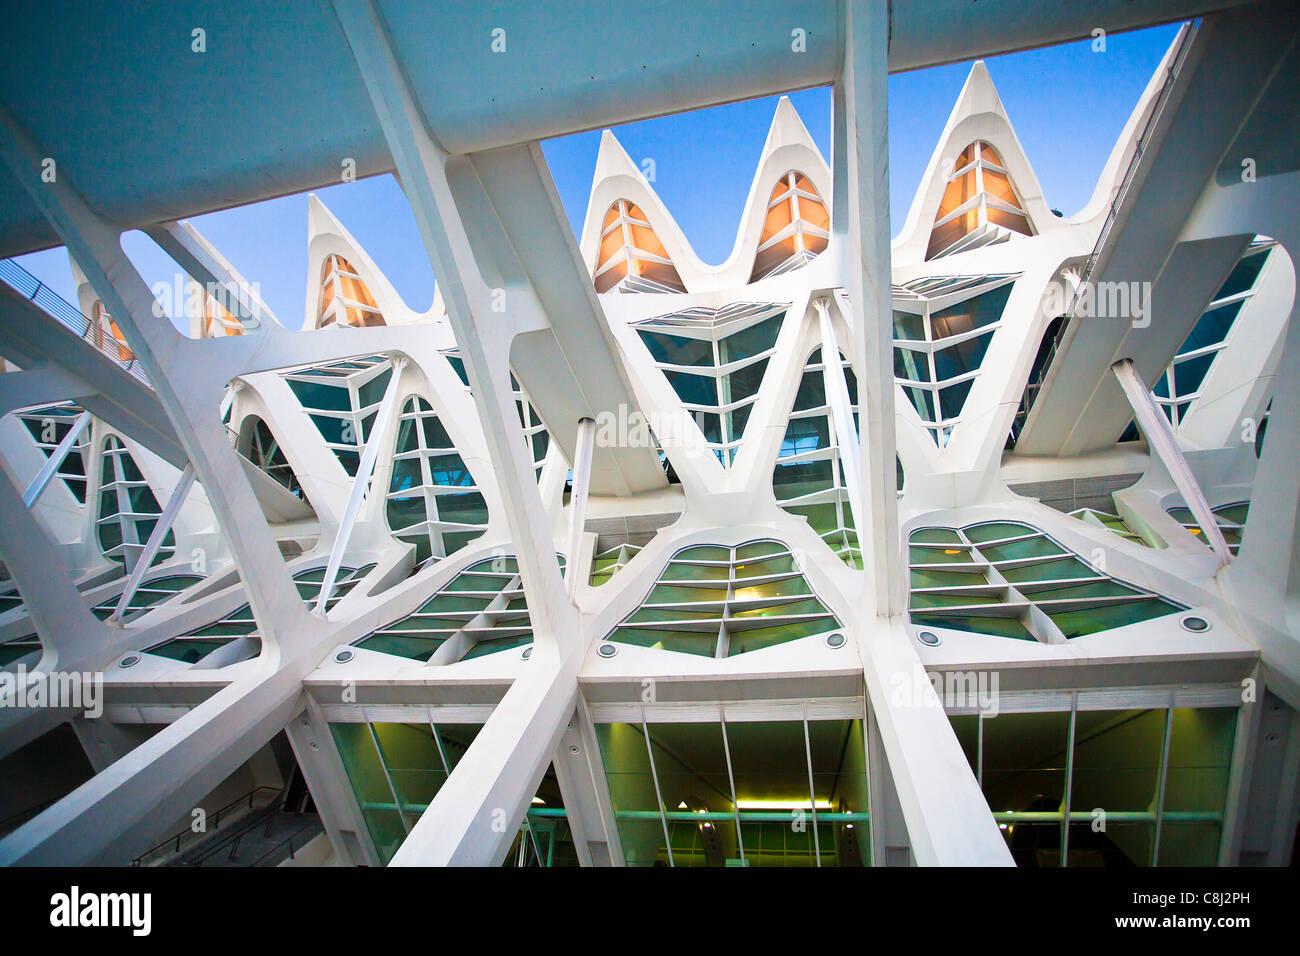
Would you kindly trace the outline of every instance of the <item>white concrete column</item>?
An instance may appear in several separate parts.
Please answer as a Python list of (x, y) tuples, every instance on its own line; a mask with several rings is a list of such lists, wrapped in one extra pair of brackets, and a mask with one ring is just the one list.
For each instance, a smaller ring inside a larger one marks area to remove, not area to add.
[(864, 514), (856, 517), (874, 614), (891, 615), (902, 611), (903, 584), (897, 553), (898, 531), (895, 461), (895, 436), (888, 155), (887, 101), (889, 5), (885, 0), (846, 0), (843, 10), (844, 67), (834, 87), (834, 182), (832, 238), (849, 302), (849, 316), (856, 340), (855, 372), (858, 384), (861, 431), (860, 493)]
[(945, 714), (930, 685), (903, 620), (906, 593), (897, 515), (887, 118), (887, 54), (890, 6), (883, 0), (846, 0), (843, 13), (844, 67), (834, 89), (834, 183), (832, 241), (838, 251), (855, 337), (861, 435), (861, 491), (863, 511), (858, 528), (868, 586), (856, 623), (868, 692), (917, 865), (1010, 865), (1012, 860)]
[(0, 157), (62, 238), (73, 259), (84, 272), (140, 362), (199, 479), (235, 557), (265, 646), (284, 640), (306, 643), (318, 635), (291, 581), (278, 548), (265, 521), (260, 519), (261, 509), (216, 412), (222, 395), (206, 388), (213, 369), (220, 369), (221, 362), (204, 363), (205, 356), (218, 354), (212, 342), (193, 342), (180, 336), (165, 315), (155, 314), (156, 303), (148, 285), (122, 250), (117, 231), (90, 209), (72, 185), (76, 173), (61, 166), (57, 182), (45, 183), (40, 178), (42, 151), (4, 108), (0, 106)]
[(584, 530), (590, 484), (592, 457), (594, 449), (596, 424), (593, 418), (584, 418), (579, 421), (570, 502), (570, 522), (566, 577), (567, 593), (571, 601), (575, 595), (579, 576), (576, 569)]
[[(493, 307), (493, 297), (478, 263), (449, 178), (450, 157), (434, 139), (408, 86), (382, 17), (371, 0), (334, 0), (334, 7), (380, 121), (402, 185), (425, 244), (469, 378), (527, 594), (535, 635), (540, 643), (577, 640), (577, 628), (561, 580), (531, 460), (526, 448), (510, 381), (508, 354), (518, 319)], [(471, 164), (460, 162), (456, 172), (477, 183)], [(502, 289), (496, 292), (525, 299), (523, 289)]]
[[(577, 667), (587, 639), (578, 613), (565, 594), (545, 512), (519, 420), (509, 372), (509, 349), (523, 319), (492, 309), (493, 298), (478, 261), (449, 176), (452, 158), (435, 141), (408, 85), (381, 15), (371, 0), (334, 0), (334, 7), (376, 111), (439, 284), (473, 392), (527, 598), (535, 641), (529, 675), (516, 681), (392, 860), (392, 865), (499, 864), (505, 855), (575, 704)], [(466, 203), (487, 200), (472, 164), (458, 159), (454, 175)], [(497, 292), (526, 301), (529, 293), (517, 286)]]
[(219, 302), (248, 330), (259, 329), (264, 322), (279, 326), (279, 321), (263, 301), (254, 286), (235, 270), (221, 255), (190, 223), (169, 222), (144, 228), (145, 232), (197, 282), (205, 286), (205, 294), (214, 286), (220, 288), (225, 300)]
[(564, 732), (554, 755), (553, 762), (580, 865), (625, 867), (625, 860), (610, 798), (594, 724), (580, 694), (575, 712)]
[(536, 648), (529, 662), (530, 673), (516, 680), (390, 862), (392, 866), (500, 866), (571, 717), (577, 700), (576, 661), (562, 663)]
[(906, 627), (900, 623), (880, 621), (862, 642), (867, 690), (906, 827), (912, 854), (918, 866), (1013, 866), (1011, 855), (916, 651)]
[(1202, 531), (1206, 541), (1218, 556), (1220, 566), (1226, 566), (1233, 558), (1218, 523), (1190, 467), (1181, 453), (1169, 421), (1159, 409), (1130, 359), (1124, 359), (1112, 364), (1111, 369), (1123, 390), (1132, 408), (1139, 427), (1167, 470)]

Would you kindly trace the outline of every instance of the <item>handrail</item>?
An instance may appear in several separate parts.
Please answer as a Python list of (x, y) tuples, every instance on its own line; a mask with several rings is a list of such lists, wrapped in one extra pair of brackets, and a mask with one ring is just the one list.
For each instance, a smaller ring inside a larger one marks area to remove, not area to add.
[[(1076, 289), (1084, 288), (1092, 279), (1103, 248), (1118, 217), (1119, 209), (1130, 189), (1150, 138), (1168, 100), (1168, 96), (1180, 72), (1198, 26), (1192, 25), (1183, 34), (1155, 101), (1136, 143), (1093, 248), (1085, 260)], [(1053, 365), (1059, 348), (1071, 328), (1084, 298), (1077, 294), (1065, 321), (1060, 323), (1052, 340), (1036, 381), (1027, 382), (1014, 422), (1010, 447), (1014, 447), (1019, 438), (1016, 424), (1022, 428)]]
[(126, 343), (120, 342), (110, 330), (105, 330), (100, 322), (86, 315), (31, 274), (14, 260), (0, 258), (0, 279), (104, 355), (112, 360), (146, 386), (151, 386), (134, 353)]
[(249, 819), (244, 820), (224, 838), (203, 849), (195, 856), (188, 860), (181, 861), (181, 865), (200, 867), (208, 860), (229, 847), (228, 859), (233, 859), (238, 850), (239, 842), (251, 832), (264, 824), (269, 831), (273, 820), (267, 819), (283, 807), (283, 792), (278, 798), (262, 808), (263, 812)]
[(296, 487), (287, 485), (273, 474), (265, 464), (260, 464), (256, 461), (240, 447), (240, 433), (226, 422), (225, 427), (228, 439), (236, 454), (251, 466), (261, 471), (278, 484), (299, 499), (303, 499), (304, 493), (300, 485)]
[[(259, 786), (218, 809), (214, 815), (211, 827), (199, 833), (187, 828), (160, 842), (133, 859), (132, 866), (141, 866), (149, 858), (154, 856), (158, 851), (175, 847), (170, 851), (175, 854), (180, 853), (182, 840), (187, 836), (195, 837), (189, 843), (197, 843), (219, 828), (222, 815), (247, 803), (247, 807), (251, 810), (257, 794), (267, 791), (277, 796), (283, 796), (283, 788)], [(274, 798), (264, 806), (269, 806), (274, 802)]]
[(268, 850), (251, 863), (250, 867), (256, 867), (279, 851), (287, 843), (289, 847), (289, 859), (293, 859), (295, 854), (293, 843), (295, 838), (308, 831), (313, 831), (311, 838), (303, 843), (298, 849), (305, 847), (306, 843), (323, 832), (323, 827), (319, 822), (315, 823), (309, 822), (291, 833), (284, 839)]

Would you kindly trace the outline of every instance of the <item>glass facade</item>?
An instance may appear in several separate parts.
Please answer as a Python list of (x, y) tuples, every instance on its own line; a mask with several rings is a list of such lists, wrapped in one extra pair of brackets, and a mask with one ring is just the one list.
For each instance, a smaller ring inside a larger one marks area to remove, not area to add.
[[(109, 435), (102, 444), (98, 518), (96, 522), (97, 539), (102, 553), (110, 560), (123, 565), (128, 574), (132, 570), (157, 522), (162, 510), (130, 453), (119, 438)], [(175, 549), (175, 534), (168, 530), (151, 564), (156, 564), (171, 558)]]
[(1105, 574), (1034, 527), (1017, 522), (996, 521), (971, 524), (961, 529), (937, 527), (919, 528), (909, 535), (910, 615), (913, 625), (944, 628), (1005, 637), (1054, 643), (1172, 614), (1184, 608), (1152, 592), (1133, 587)]
[[(257, 656), (262, 645), (257, 634), (257, 625), (249, 605), (245, 604), (214, 622), (147, 649), (147, 653), (189, 664), (198, 664), (214, 652), (237, 640), (248, 639), (239, 658), (246, 659)], [(339, 567), (334, 586), (324, 608), (328, 614), (376, 566), (372, 564), (356, 569)], [(292, 576), (296, 589), (309, 609), (316, 606), (327, 568), (319, 567), (297, 572)]]
[[(812, 527), (847, 565), (861, 569), (862, 558), (842, 466), (840, 450), (826, 393), (822, 352), (819, 346), (810, 355), (797, 391), (773, 472), (773, 488), (779, 503), (788, 512), (804, 516)], [(854, 429), (858, 428), (857, 381), (847, 357), (838, 354), (853, 411)]]
[(629, 200), (621, 199), (611, 205), (603, 221), (594, 279), (597, 293), (603, 293), (616, 288), (622, 292), (684, 292), (684, 285), (665, 248), (641, 208)]
[(624, 542), (594, 554), (589, 584), (593, 587), (598, 587), (607, 582), (627, 564), (635, 554), (640, 553), (641, 547)]
[(639, 322), (635, 327), (657, 366), (661, 369), (720, 462), (727, 468), (734, 462), (785, 316), (786, 304), (736, 303), (721, 309), (695, 308)]
[[(143, 582), (139, 585), (129, 601), (122, 620), (128, 622), (154, 606), (162, 603), (184, 590), (203, 580), (202, 576), (191, 574), (175, 574), (158, 577)], [(100, 603), (92, 608), (92, 613), (101, 620), (105, 620), (113, 614), (119, 602), (119, 596), (115, 596)]]
[[(70, 432), (83, 411), (78, 405), (67, 403), (18, 413), (17, 417), (27, 429), (36, 445), (49, 457)], [(55, 473), (79, 504), (85, 504), (87, 492), (87, 466), (90, 456), (90, 428), (86, 427), (75, 441)]]
[[(457, 575), (416, 611), (398, 621), (380, 628), (358, 642), (358, 646), (374, 651), (437, 664), (448, 664), (532, 644), (532, 634), (527, 602), (516, 560), (513, 556), (500, 555), (474, 564)], [(566, 563), (563, 556), (556, 555), (563, 573)]]
[[(1231, 554), (1236, 555), (1239, 551), (1250, 507), (1250, 501), (1240, 501), (1212, 507), (1211, 511), (1214, 516)], [(1190, 509), (1180, 506), (1167, 509), (1168, 513), (1192, 534), (1204, 542), (1204, 533)]]
[(528, 455), (533, 462), (535, 477), (540, 480), (543, 467), (550, 442), (550, 436), (538, 412), (529, 399), (526, 392), (512, 373), (510, 379), (515, 398)]
[(1081, 866), (1087, 867), (1214, 866), (1218, 861), (1237, 717), (1237, 708), (1180, 708), (1057, 711), (950, 716), (951, 723), (1018, 866), (1030, 867)]
[[(330, 723), (331, 732), (371, 839), (384, 865), (388, 864), (422, 813), (426, 810), (479, 733), (482, 724), (440, 723), (432, 724), (380, 723)], [(504, 866), (577, 866), (577, 857), (554, 770), (549, 767), (505, 859)]]
[(1205, 309), (1164, 374), (1157, 381), (1153, 389), (1155, 400), (1175, 427), (1179, 426), (1191, 412), (1217, 357), (1227, 345), (1238, 315), (1254, 295), (1255, 287), (1276, 242), (1255, 237)]
[(334, 325), (348, 327), (367, 327), (382, 326), (387, 324), (368, 287), (354, 266), (344, 257), (331, 253), (325, 258), (322, 267), (316, 329)]
[(301, 486), (280, 445), (269, 425), (258, 416), (248, 416), (240, 427), (244, 437), (241, 441), (241, 453), (260, 469), (295, 495), (302, 497), (303, 493)]
[(721, 722), (679, 723), (597, 723), (601, 754), (626, 863), (631, 866), (862, 866), (871, 862), (866, 752), (862, 720), (796, 720), (751, 722), (728, 719)]
[[(979, 277), (943, 277), (919, 279), (894, 288), (894, 378), (919, 416), (934, 442), (943, 449), (948, 443), (1001, 318), (1011, 292), (1015, 276), (998, 275)], [(951, 296), (962, 296), (955, 303)]]
[(1070, 515), (1086, 522), (1106, 529), (1133, 543), (1148, 547), (1163, 547), (1164, 543), (1151, 532), (1137, 530), (1121, 517), (1115, 514), (1090, 507), (1083, 507), (1070, 512)]
[(829, 634), (841, 625), (814, 594), (788, 547), (774, 540), (760, 540), (733, 547), (704, 545), (685, 548), (674, 555), (641, 605), (608, 636), (608, 641), (716, 658), (726, 658), (816, 635)]
[(284, 378), (326, 443), (350, 477), (356, 474), (364, 446), (369, 439), (392, 372), (392, 361), (383, 356), (370, 356), (282, 373)]
[(403, 404), (399, 421), (385, 510), (388, 527), (397, 538), (414, 543), (417, 567), (433, 558), (441, 558), (454, 553), (484, 533), (489, 517), (486, 503), (471, 473), (439, 418), (423, 398), (412, 396)]
[(957, 159), (940, 202), (925, 257), (929, 260), (1005, 239), (1012, 233), (1030, 235), (1034, 233), (1010, 176), (997, 152), (987, 143), (978, 141), (968, 146)]

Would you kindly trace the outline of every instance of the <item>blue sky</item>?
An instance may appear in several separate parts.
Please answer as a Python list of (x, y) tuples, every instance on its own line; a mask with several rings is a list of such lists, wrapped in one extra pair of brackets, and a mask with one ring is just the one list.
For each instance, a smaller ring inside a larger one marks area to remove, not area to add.
[[(987, 66), (1050, 206), (1069, 216), (1085, 206), (1119, 133), (1178, 28), (1169, 26), (1108, 37), (1105, 52), (1093, 52), (1089, 41), (987, 59)], [(711, 264), (727, 259), (778, 98), (772, 97), (625, 125), (614, 131), (633, 161), (655, 160), (655, 188), (701, 258)], [(307, 282), (307, 197), (301, 194), (195, 218), (192, 222), (249, 279), (260, 283), (262, 297), (286, 326), (297, 329), (302, 323)], [(433, 299), (434, 277), (408, 205), (391, 175), (314, 191), (373, 258), (411, 307), (423, 311)], [(901, 227), (938, 139), (971, 66), (967, 63), (890, 76), (889, 118), (892, 234)], [(562, 201), (576, 233), (581, 231), (599, 144), (599, 130), (544, 142), (543, 148)], [(791, 94), (791, 100), (828, 162), (831, 158), (831, 93), (824, 88)], [(124, 237), (123, 246), (147, 282), (170, 281), (178, 269), (146, 236), (132, 233)], [(20, 264), (75, 303), (66, 253), (58, 249), (19, 258)]]

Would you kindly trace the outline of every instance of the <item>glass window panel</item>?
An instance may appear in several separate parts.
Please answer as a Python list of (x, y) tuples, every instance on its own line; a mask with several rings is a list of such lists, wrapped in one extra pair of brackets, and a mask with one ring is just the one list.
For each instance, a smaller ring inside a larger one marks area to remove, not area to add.
[(1060, 865), (1061, 823), (1015, 822), (1006, 822), (999, 824), (1013, 859), (1018, 867), (1027, 868), (1056, 867)]
[(1178, 612), (1178, 606), (1158, 598), (1150, 598), (1145, 600), (1125, 602), (1121, 604), (1095, 607), (1071, 612), (1054, 613), (1049, 616), (1068, 639), (1148, 620), (1157, 617)]
[[(1184, 812), (1204, 812), (1222, 814), (1226, 798), (1237, 717), (1237, 708), (1176, 708), (1173, 715), (1164, 810), (1166, 815)], [(1162, 863), (1165, 851), (1162, 837)]]
[(894, 374), (898, 379), (910, 381), (931, 382), (932, 378), (927, 353), (898, 347), (894, 348)]
[(1164, 744), (1166, 713), (1163, 709), (1099, 711), (1080, 711), (1077, 716), (1071, 812), (1154, 811)]
[(418, 816), (431, 801), (447, 778), (432, 730), (428, 725), (389, 724), (373, 724), (382, 755), (398, 797), (410, 817)]
[(983, 719), (983, 790), (994, 813), (1011, 811), (1058, 812), (1063, 809), (1068, 748), (1069, 712), (1048, 712), (1023, 714), (1005, 714)]
[(743, 330), (720, 340), (718, 344), (719, 360), (723, 365), (749, 358), (772, 349), (781, 328), (785, 313), (779, 313)]
[(1000, 287), (934, 313), (930, 317), (932, 337), (936, 341), (947, 337), (966, 333), (999, 321), (1015, 283), (1008, 283)]
[(405, 832), (379, 756), (370, 733), (370, 725), (363, 723), (331, 723), (330, 728), (346, 771), (374, 844), (386, 866), (405, 837)]
[(893, 310), (894, 337), (898, 339), (923, 341), (926, 337), (924, 329), (924, 319), (922, 315), (898, 310)]
[[(654, 866), (662, 860), (666, 866), (665, 836), (645, 737), (640, 726), (626, 723), (596, 724), (596, 731), (616, 821), (627, 866)], [(637, 818), (623, 814), (653, 812), (653, 816)]]
[(934, 354), (935, 380), (941, 382), (979, 369), (994, 334), (990, 333), (971, 338), (952, 346), (936, 350)]
[(671, 365), (712, 367), (714, 363), (713, 345), (710, 339), (689, 338), (641, 328), (639, 334), (656, 362)]
[(1215, 295), (1216, 300), (1244, 292), (1252, 288), (1264, 264), (1270, 253), (1263, 253), (1243, 258), (1239, 261)]

